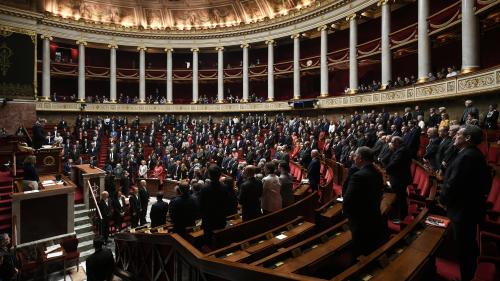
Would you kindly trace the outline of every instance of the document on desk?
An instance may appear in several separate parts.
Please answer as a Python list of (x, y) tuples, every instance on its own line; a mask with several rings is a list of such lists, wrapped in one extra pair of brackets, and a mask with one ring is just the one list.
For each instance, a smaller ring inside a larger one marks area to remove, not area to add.
[(58, 249), (60, 249), (61, 246), (58, 244), (50, 246), (49, 247), (48, 245), (45, 251), (45, 255), (46, 254), (50, 253)]
[(56, 184), (55, 183), (55, 181), (53, 180), (46, 180), (41, 183), (44, 185)]
[(62, 256), (63, 254), (63, 252), (61, 251), (57, 251), (59, 252), (55, 252), (47, 254), (47, 259), (58, 257)]

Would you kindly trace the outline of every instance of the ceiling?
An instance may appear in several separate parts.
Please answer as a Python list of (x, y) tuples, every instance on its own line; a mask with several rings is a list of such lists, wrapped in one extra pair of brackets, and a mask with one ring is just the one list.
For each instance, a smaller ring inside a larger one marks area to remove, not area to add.
[(109, 0), (105, 1), (91, 0), (44, 0), (43, 6), (37, 9), (60, 17), (94, 22), (98, 23), (115, 24), (130, 27), (137, 27), (151, 29), (178, 29), (182, 30), (218, 28), (248, 24), (284, 16), (310, 6), (320, 0), (194, 0)]

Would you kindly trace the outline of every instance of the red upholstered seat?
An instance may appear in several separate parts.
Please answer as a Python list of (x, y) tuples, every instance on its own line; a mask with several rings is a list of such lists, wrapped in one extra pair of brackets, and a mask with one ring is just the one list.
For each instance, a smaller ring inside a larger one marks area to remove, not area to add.
[(473, 281), (493, 281), (500, 280), (500, 277), (499, 266), (493, 262), (483, 261), (480, 257), (478, 262), (475, 274)]
[(78, 244), (79, 242), (77, 237), (68, 237), (70, 238), (65, 238), (61, 243), (61, 245), (64, 249), (66, 253), (65, 260), (66, 261), (72, 261), (76, 260), (77, 272), (79, 268), (79, 261), (80, 253), (78, 250)]
[(490, 146), (488, 150), (487, 159), (488, 163), (494, 163), (496, 164), (499, 160), (498, 153), (499, 155), (499, 150), (497, 146)]
[(484, 141), (480, 144), (479, 144), (478, 148), (482, 153), (485, 157), (487, 157), (488, 151), (488, 143), (485, 141)]
[(500, 177), (497, 176), (493, 178), (493, 179), (491, 188), (487, 198), (487, 206), (488, 208), (492, 208), (498, 199), (499, 194), (500, 190)]

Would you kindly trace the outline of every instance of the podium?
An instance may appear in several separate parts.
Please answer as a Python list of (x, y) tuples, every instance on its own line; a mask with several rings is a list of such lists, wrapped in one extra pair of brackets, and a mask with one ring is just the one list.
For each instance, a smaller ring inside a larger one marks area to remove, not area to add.
[(72, 178), (73, 182), (77, 183), (78, 187), (83, 188), (83, 197), (84, 203), (87, 210), (89, 207), (89, 189), (90, 191), (89, 181), (93, 185), (99, 185), (99, 192), (103, 192), (105, 189), (105, 171), (99, 168), (95, 167), (96, 168), (91, 168), (89, 164), (84, 164), (82, 165), (76, 165), (72, 166)]
[(51, 175), (40, 176), (41, 185), (39, 191), (16, 192), (12, 194), (13, 228), (13, 236), (19, 247), (65, 237), (70, 235), (74, 235), (74, 198), (75, 186), (68, 178), (63, 176), (60, 183), (55, 181), (55, 176)]

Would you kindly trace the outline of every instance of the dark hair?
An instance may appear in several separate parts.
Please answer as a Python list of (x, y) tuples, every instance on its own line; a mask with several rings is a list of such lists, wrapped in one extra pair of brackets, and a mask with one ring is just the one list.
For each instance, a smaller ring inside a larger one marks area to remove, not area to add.
[(270, 162), (266, 163), (265, 167), (268, 172), (268, 173), (273, 174), (275, 173), (275, 170), (276, 168), (273, 162)]
[(374, 158), (372, 149), (369, 149), (371, 148), (364, 146), (360, 146), (356, 151), (356, 152), (364, 161), (373, 162), (373, 158)]
[(158, 201), (162, 201), (164, 195), (162, 191), (159, 191), (156, 196), (157, 200)]
[(221, 175), (221, 171), (220, 167), (215, 164), (211, 164), (208, 169), (209, 178), (213, 181), (218, 181)]
[(178, 188), (181, 194), (184, 195), (185, 195), (189, 193), (189, 189), (190, 187), (188, 183), (184, 181), (182, 181), (181, 183), (180, 181)]
[(483, 138), (483, 133), (481, 129), (478, 126), (474, 125), (469, 125), (464, 128), (463, 133), (464, 136), (470, 136), (470, 138), (471, 142), (475, 145), (477, 145), (481, 143)]
[(288, 163), (284, 161), (280, 161), (279, 163), (279, 167), (284, 169), (286, 173), (290, 172), (290, 167)]
[(93, 245), (95, 249), (95, 250), (99, 250), (102, 249), (102, 248), (104, 244), (104, 240), (102, 236), (99, 236), (95, 237), (93, 241)]

